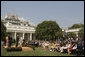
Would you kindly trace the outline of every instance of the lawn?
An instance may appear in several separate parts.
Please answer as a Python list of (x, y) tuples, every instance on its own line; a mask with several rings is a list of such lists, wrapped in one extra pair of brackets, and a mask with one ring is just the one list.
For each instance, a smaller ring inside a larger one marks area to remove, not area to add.
[(33, 51), (26, 51), (28, 52), (24, 51), (19, 51), (7, 52), (5, 48), (2, 47), (1, 50), (1, 56), (77, 56), (75, 55), (70, 55), (66, 53), (55, 52), (51, 52), (47, 50), (44, 50), (40, 47), (35, 48), (35, 50)]

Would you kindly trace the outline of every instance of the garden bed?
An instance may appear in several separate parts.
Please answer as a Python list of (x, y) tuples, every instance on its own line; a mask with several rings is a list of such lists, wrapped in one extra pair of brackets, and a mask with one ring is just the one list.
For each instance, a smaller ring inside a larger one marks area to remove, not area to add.
[(6, 50), (9, 51), (32, 51), (35, 50), (31, 47), (6, 47)]
[(22, 48), (20, 47), (7, 47), (6, 50), (9, 51), (22, 51)]

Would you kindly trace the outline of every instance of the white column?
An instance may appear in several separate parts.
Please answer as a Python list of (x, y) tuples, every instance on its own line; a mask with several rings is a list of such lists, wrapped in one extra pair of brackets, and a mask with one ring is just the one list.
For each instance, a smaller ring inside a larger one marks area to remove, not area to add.
[(16, 41), (16, 31), (14, 34), (15, 39)]
[(26, 33), (23, 33), (23, 40), (24, 38), (24, 34)]
[(32, 33), (30, 33), (30, 42), (32, 39)]

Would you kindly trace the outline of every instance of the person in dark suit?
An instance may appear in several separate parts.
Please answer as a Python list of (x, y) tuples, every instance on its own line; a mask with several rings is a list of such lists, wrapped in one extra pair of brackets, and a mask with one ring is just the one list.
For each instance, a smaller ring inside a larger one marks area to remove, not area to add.
[(9, 45), (10, 43), (10, 48), (12, 44), (12, 36), (10, 36), (10, 41)]
[(8, 47), (10, 47), (10, 35), (8, 33)]
[(16, 48), (18, 45), (19, 39), (19, 35), (17, 35), (16, 40)]
[(12, 41), (12, 36), (8, 35), (8, 47), (11, 47)]

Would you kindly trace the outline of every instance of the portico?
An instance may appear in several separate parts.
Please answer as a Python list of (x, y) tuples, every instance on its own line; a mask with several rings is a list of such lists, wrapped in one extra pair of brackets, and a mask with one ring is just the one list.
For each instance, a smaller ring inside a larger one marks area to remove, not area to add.
[(32, 34), (34, 34), (34, 30), (28, 30), (30, 29), (24, 30), (26, 29), (21, 29), (21, 27), (16, 27), (18, 28), (13, 29), (14, 27), (12, 25), (10, 29), (9, 27), (11, 26), (7, 27), (7, 33), (8, 31), (11, 35), (13, 39), (14, 38), (16, 41), (16, 36), (17, 34), (21, 37), (26, 40), (31, 40), (29, 41), (33, 40), (34, 35)]
[(2, 21), (6, 27), (7, 28), (7, 32), (11, 34), (12, 38), (16, 40), (16, 35), (18, 34), (20, 38), (22, 38), (29, 41), (33, 40), (35, 37), (34, 32), (35, 34), (35, 27), (30, 24), (29, 23), (27, 20), (23, 20), (18, 17), (17, 15), (13, 14), (9, 14), (5, 17), (4, 21), (3, 19)]

